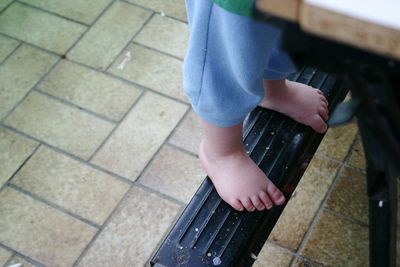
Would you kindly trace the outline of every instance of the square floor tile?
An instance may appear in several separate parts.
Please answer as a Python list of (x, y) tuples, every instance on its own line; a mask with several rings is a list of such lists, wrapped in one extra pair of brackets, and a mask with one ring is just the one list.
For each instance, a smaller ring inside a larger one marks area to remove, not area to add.
[(44, 9), (67, 18), (87, 24), (91, 24), (97, 17), (108, 5), (112, 0), (84, 0), (86, 1), (78, 0), (70, 0), (66, 1), (62, 0), (22, 0), (22, 2), (39, 7), (39, 8)]
[(21, 193), (9, 188), (6, 188), (0, 192), (0, 232), (0, 242), (13, 249), (18, 251), (23, 254), (48, 266), (71, 266), (95, 234), (96, 229), (82, 222), (56, 210)]
[(59, 58), (32, 47), (24, 45), (16, 50), (0, 67), (0, 120), (5, 117), (8, 113), (28, 92), (41, 78), (45, 74), (46, 74), (58, 59)]
[(174, 132), (168, 142), (176, 146), (186, 150), (195, 154), (199, 153), (198, 152), (199, 145), (203, 136), (199, 117), (191, 110), (184, 119)]
[(342, 126), (335, 127), (328, 130), (322, 142), (317, 151), (319, 153), (341, 161), (348, 155), (350, 149), (353, 144), (357, 134), (358, 130), (357, 124), (353, 121), (352, 123)]
[(150, 15), (149, 11), (134, 6), (124, 2), (118, 1), (113, 4), (91, 28), (77, 44), (68, 54), (67, 57), (74, 60), (101, 70), (106, 69), (113, 61), (143, 25)]
[(19, 44), (19, 42), (13, 39), (5, 37), (1, 35), (0, 36), (0, 63), (8, 56), (14, 51)]
[(328, 212), (323, 212), (304, 249), (302, 255), (306, 257), (317, 261), (327, 266), (368, 266), (368, 228), (351, 222), (345, 219), (335, 216)]
[(14, 173), (24, 162), (32, 153), (38, 144), (34, 141), (32, 141), (17, 134), (7, 130), (3, 128), (0, 128), (0, 188), (9, 180)]
[(256, 267), (266, 267), (264, 266), (273, 267), (289, 267), (293, 256), (288, 252), (281, 248), (269, 242), (267, 242), (262, 249), (255, 262), (253, 266)]
[(89, 220), (97, 224), (101, 225), (109, 215), (129, 188), (129, 184), (111, 176), (101, 172), (88, 166), (83, 163), (56, 152), (45, 147), (41, 147), (15, 176), (11, 182), (21, 188), (60, 206), (71, 212)]
[(0, 247), (0, 266), (2, 266), (9, 260), (12, 255), (13, 254), (9, 251)]
[[(115, 62), (109, 70), (109, 72), (128, 80), (139, 84), (175, 98), (183, 101), (187, 101), (183, 90), (182, 81), (182, 61), (176, 59), (143, 47), (137, 45), (131, 44)], [(129, 52), (131, 56), (131, 61), (126, 61), (126, 56)], [(121, 67), (125, 60), (126, 63), (123, 68)]]
[(354, 167), (364, 170), (366, 170), (366, 162), (364, 150), (361, 138), (362, 137), (358, 136), (355, 143), (354, 147), (352, 151), (349, 159), (348, 164)]
[(110, 138), (97, 153), (92, 160), (93, 163), (129, 179), (136, 180), (138, 176), (167, 138), (188, 108), (186, 105), (177, 102), (153, 93), (147, 92), (139, 101), (122, 122)]
[(86, 29), (86, 27), (82, 25), (27, 6), (16, 2), (14, 2), (5, 12), (0, 15), (0, 32), (4, 33), (8, 35), (29, 43), (33, 44), (62, 55), (73, 45)]
[(111, 219), (84, 256), (78, 266), (94, 266), (98, 267), (123, 266), (144, 266), (164, 234), (173, 221), (179, 210), (179, 206), (157, 196), (136, 187), (133, 187), (128, 196), (114, 214)]
[(141, 90), (136, 87), (104, 74), (65, 60), (62, 60), (50, 74), (38, 87), (42, 91), (75, 104), (86, 109), (105, 116), (116, 121), (120, 120), (140, 94)]
[(344, 168), (341, 173), (338, 181), (327, 202), (326, 207), (331, 210), (339, 212), (345, 215), (361, 221), (368, 224), (368, 199), (367, 192), (366, 175), (359, 171), (348, 168)]
[(339, 168), (339, 164), (329, 159), (322, 157), (314, 156), (314, 157), (303, 176), (296, 189), (294, 194), (289, 201), (287, 205), (282, 213), (269, 238), (275, 242), (294, 251), (296, 251), (300, 244), (323, 200)]
[(186, 51), (186, 47), (188, 42), (189, 33), (189, 29), (188, 24), (164, 16), (158, 15), (154, 15), (152, 18), (135, 38), (134, 41), (144, 45), (158, 50), (178, 57), (183, 59), (185, 55)]
[(180, 201), (188, 203), (191, 198), (194, 194), (205, 177), (205, 172), (203, 171), (199, 160), (195, 157), (170, 146), (164, 146), (156, 156), (148, 168), (140, 178), (140, 183), (174, 198)]
[(145, 7), (155, 10), (157, 12), (161, 13), (183, 20), (187, 20), (186, 15), (185, 1), (183, 0), (171, 0), (167, 1), (163, 0), (126, 0), (129, 2)]
[(68, 106), (41, 94), (33, 92), (26, 98), (10, 116), (6, 119), (5, 124), (25, 133), (84, 159), (88, 159), (95, 151), (109, 134), (114, 127), (114, 124), (100, 119), (75, 108)]

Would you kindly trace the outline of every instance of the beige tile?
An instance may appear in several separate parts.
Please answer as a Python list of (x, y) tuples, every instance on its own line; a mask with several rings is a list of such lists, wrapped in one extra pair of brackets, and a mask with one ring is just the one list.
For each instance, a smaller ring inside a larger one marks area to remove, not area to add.
[(19, 44), (19, 42), (10, 38), (5, 37), (1, 35), (0, 36), (0, 63), (9, 55), (10, 55)]
[(1, 247), (0, 248), (0, 266), (3, 266), (9, 259), (12, 255), (12, 253), (10, 251), (6, 250)]
[(130, 179), (135, 180), (160, 147), (187, 110), (187, 106), (161, 96), (148, 92), (139, 101), (127, 116), (110, 138), (95, 156), (92, 162), (106, 169)]
[(342, 161), (347, 155), (354, 141), (358, 131), (357, 123), (353, 122), (343, 126), (334, 127), (329, 129), (317, 151), (317, 153), (323, 154), (338, 160)]
[(68, 58), (91, 66), (103, 70), (113, 61), (134, 35), (141, 27), (150, 15), (150, 12), (121, 1), (117, 1), (106, 12), (91, 28), (78, 43), (68, 54)]
[[(183, 91), (182, 80), (182, 62), (176, 59), (140, 46), (131, 44), (115, 62), (109, 71), (114, 74), (123, 78), (137, 83), (167, 95), (181, 100), (186, 101), (186, 98)], [(132, 54), (132, 60), (128, 61), (123, 69), (118, 67), (125, 61), (126, 55), (128, 53)]]
[(296, 189), (295, 194), (290, 200), (282, 213), (269, 238), (275, 242), (280, 244), (294, 251), (296, 251), (305, 234), (308, 229), (310, 224), (321, 204), (321, 203), (337, 172), (339, 164), (326, 158), (315, 156), (311, 162)]
[(23, 45), (10, 57), (0, 66), (0, 119), (4, 118), (7, 114), (27, 93), (40, 79), (50, 68), (56, 61), (57, 57), (51, 55), (29, 46)]
[(91, 24), (96, 18), (107, 6), (112, 0), (91, 0), (87, 1), (75, 0), (63, 1), (65, 0), (23, 0), (21, 1), (52, 12), (76, 21), (78, 21), (87, 24)]
[(257, 258), (253, 266), (256, 267), (266, 267), (264, 266), (273, 267), (281, 267), (290, 266), (290, 263), (292, 259), (292, 255), (291, 255), (283, 249), (277, 246), (272, 244), (268, 241), (264, 246)]
[(37, 143), (33, 141), (27, 139), (10, 131), (0, 128), (0, 188), (10, 179), (13, 174), (23, 163), (33, 151), (37, 145)]
[(0, 0), (0, 12), (10, 4), (13, 0)]
[(201, 167), (199, 160), (195, 157), (187, 154), (175, 148), (167, 146), (164, 146), (141, 177), (139, 182), (151, 188), (184, 202), (188, 203), (191, 198), (198, 188), (200, 184), (205, 178), (205, 174)]
[(52, 145), (85, 159), (89, 158), (112, 130), (115, 125), (83, 112), (78, 109), (68, 106), (33, 91), (7, 119), (4, 123), (38, 139), (42, 140)]
[(198, 148), (202, 138), (202, 131), (200, 123), (200, 120), (195, 113), (191, 110), (182, 122), (177, 128), (172, 135), (168, 142), (174, 145), (184, 149), (195, 154), (199, 153), (198, 152)]
[(158, 15), (154, 15), (152, 18), (135, 38), (134, 41), (139, 43), (173, 55), (179, 57), (183, 59), (185, 55), (186, 51), (186, 46), (188, 42), (189, 32), (188, 24), (163, 16)]
[(86, 27), (84, 26), (38, 10), (24, 5), (17, 2), (14, 2), (4, 13), (0, 15), (0, 31), (11, 36), (21, 40), (41, 47), (59, 54), (63, 54), (70, 48), (86, 29)]
[(129, 185), (109, 175), (105, 174), (82, 163), (47, 148), (41, 147), (16, 175), (12, 180), (12, 183), (18, 186), (66, 209), (91, 221), (101, 225), (118, 203), (129, 188)]
[(9, 263), (10, 266), (16, 264), (22, 264), (21, 267), (38, 267), (38, 266), (21, 258), (22, 257), (14, 256), (12, 260)]
[(104, 74), (70, 62), (63, 60), (39, 86), (40, 90), (77, 105), (84, 108), (103, 115), (117, 121), (120, 120), (140, 94), (141, 90), (133, 86)]
[(327, 212), (323, 212), (319, 220), (308, 241), (302, 254), (306, 257), (320, 262), (326, 266), (368, 266), (368, 228), (350, 222), (344, 219), (335, 216)]
[(137, 4), (141, 6), (149, 8), (154, 10), (157, 12), (166, 14), (166, 15), (174, 17), (183, 20), (187, 20), (186, 16), (185, 1), (183, 0), (171, 0), (167, 1), (161, 0), (126, 0), (129, 2)]
[(355, 170), (348, 168), (344, 168), (336, 185), (329, 198), (327, 202), (327, 208), (332, 210), (362, 221), (367, 224), (368, 222), (368, 200), (367, 191), (366, 178), (365, 174)]
[(358, 136), (356, 140), (354, 148), (351, 154), (349, 159), (348, 164), (354, 167), (359, 168), (363, 170), (366, 170), (366, 161), (362, 141), (360, 136)]
[(148, 259), (162, 237), (174, 219), (178, 212), (179, 206), (157, 196), (144, 191), (134, 186), (123, 203), (113, 215), (113, 216), (101, 233), (87, 252), (78, 266), (94, 266), (98, 267), (105, 266), (143, 266)]
[(23, 254), (48, 266), (71, 266), (95, 234), (96, 229), (54, 209), (12, 189), (6, 188), (0, 192), (0, 232), (0, 242), (11, 248), (16, 250)]

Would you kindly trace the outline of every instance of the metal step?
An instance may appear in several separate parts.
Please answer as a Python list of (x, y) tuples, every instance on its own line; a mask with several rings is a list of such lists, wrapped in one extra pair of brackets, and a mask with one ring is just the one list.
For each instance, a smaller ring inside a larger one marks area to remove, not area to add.
[[(209, 178), (206, 178), (152, 258), (150, 264), (156, 267), (169, 266), (186, 266), (190, 267), (203, 266), (251, 266), (264, 244), (283, 210), (285, 206), (277, 206), (268, 211), (244, 212), (239, 212), (233, 209), (220, 198)], [(258, 107), (246, 119), (243, 136), (244, 144), (250, 156), (270, 179), (281, 189), (287, 199), (289, 199), (296, 187), (322, 139), (323, 135), (315, 132), (309, 127), (302, 125), (279, 113)], [(292, 80), (310, 85), (323, 91), (329, 102), (329, 107), (332, 111), (344, 98), (347, 92), (339, 80), (315, 69), (307, 67), (288, 78)]]

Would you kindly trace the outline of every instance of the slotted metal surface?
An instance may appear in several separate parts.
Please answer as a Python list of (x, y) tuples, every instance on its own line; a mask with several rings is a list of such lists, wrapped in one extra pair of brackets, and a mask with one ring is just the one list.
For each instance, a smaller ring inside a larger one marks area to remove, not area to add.
[[(207, 177), (193, 197), (180, 217), (151, 260), (151, 266), (251, 266), (283, 210), (284, 206), (275, 207), (269, 211), (257, 212), (238, 212), (233, 209), (220, 198), (208, 177)], [(315, 133), (311, 128), (297, 123), (293, 120), (279, 113), (261, 108), (256, 108), (248, 117), (245, 124), (243, 142), (250, 156), (270, 179), (282, 190), (288, 200), (289, 199), (322, 139), (323, 135)], [(348, 90), (341, 87), (341, 83), (333, 77), (311, 68), (305, 68), (301, 71), (291, 76), (290, 79), (310, 85), (323, 91), (329, 102), (330, 111), (343, 99)]]

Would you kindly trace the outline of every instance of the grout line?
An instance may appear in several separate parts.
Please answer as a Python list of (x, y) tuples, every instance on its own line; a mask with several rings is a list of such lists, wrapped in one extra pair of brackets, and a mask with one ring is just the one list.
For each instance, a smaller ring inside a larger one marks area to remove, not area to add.
[(3, 8), (0, 12), (0, 16), (1, 15), (15, 2), (15, 0), (11, 0), (13, 1), (9, 1), (11, 2)]
[(185, 149), (185, 148), (180, 147), (174, 144), (171, 144), (168, 139), (167, 142), (166, 141), (165, 146), (168, 146), (177, 150), (187, 155), (194, 157), (198, 159), (199, 158), (198, 154), (197, 154)]
[(0, 242), (0, 248), (1, 248), (7, 251), (8, 252), (12, 253), (11, 254), (6, 260), (2, 266), (5, 267), (9, 266), (11, 261), (14, 257), (15, 256), (15, 252), (10, 250), (6, 247), (4, 245), (4, 248)]
[(165, 56), (167, 56), (175, 59), (183, 63), (184, 59), (184, 58), (179, 57), (175, 55), (169, 53), (147, 45), (140, 43), (136, 41), (132, 40), (131, 44), (137, 45), (152, 51), (155, 52), (162, 54)]
[[(121, 0), (121, 1), (129, 4), (135, 6), (139, 7), (143, 9), (148, 10), (160, 15), (162, 11), (158, 11), (142, 5), (125, 0)], [(167, 17), (174, 20), (188, 24), (188, 22), (179, 18), (171, 16), (171, 15), (165, 13), (165, 17)], [(186, 10), (185, 11), (186, 13)]]
[(323, 211), (331, 214), (335, 216), (347, 221), (351, 222), (351, 223), (359, 225), (365, 227), (369, 227), (368, 223), (366, 223), (362, 221), (345, 214), (340, 212), (329, 209), (325, 207), (324, 207)]
[(7, 183), (7, 186), (15, 190), (32, 198), (33, 199), (46, 205), (69, 216), (97, 229), (101, 226), (79, 215), (74, 213), (59, 205), (51, 202), (48, 200), (43, 198), (38, 195), (20, 187), (12, 183)]
[(33, 91), (46, 97), (70, 107), (77, 109), (85, 113), (95, 117), (102, 120), (106, 121), (113, 124), (117, 124), (118, 122), (100, 113), (97, 113), (95, 112), (80, 106), (74, 103), (58, 97), (51, 94), (43, 91), (38, 88), (34, 88), (34, 90)]
[(92, 23), (84, 32), (83, 31), (79, 38), (64, 52), (64, 58), (67, 58), (67, 56), (73, 49), (83, 38), (92, 28), (100, 19), (110, 8), (117, 0), (112, 0), (103, 10)]
[(128, 184), (132, 186), (133, 182), (127, 178), (119, 175), (94, 164), (86, 161), (84, 159), (80, 158), (79, 157), (62, 150), (61, 149), (47, 143), (34, 137), (28, 135), (20, 131), (9, 126), (0, 124), (0, 128), (4, 128), (8, 130), (12, 131), (20, 135), (25, 137), (30, 140), (40, 143), (40, 145), (47, 147), (47, 148), (55, 151), (79, 162), (95, 169), (101, 172), (114, 177), (115, 178), (119, 179), (119, 180)]
[[(320, 204), (320, 205), (311, 222), (296, 252), (296, 256), (300, 256), (304, 249), (310, 237), (316, 226), (319, 221), (319, 219), (324, 210), (325, 205), (328, 200), (331, 193), (334, 189), (345, 166), (345, 162), (347, 161), (350, 156), (350, 152), (353, 148), (355, 145), (355, 140), (354, 138), (352, 145), (349, 150), (346, 156), (339, 167), (332, 182), (327, 191), (323, 199)], [(291, 261), (290, 267), (295, 267), (294, 265), (295, 261)]]
[(190, 108), (187, 108), (187, 109), (183, 115), (175, 126), (171, 131), (169, 134), (158, 148), (150, 159), (146, 164), (142, 170), (138, 174), (136, 179), (134, 180), (137, 181), (141, 178), (142, 174), (146, 171), (164, 146), (172, 135), (176, 126), (177, 125), (178, 125), (184, 120), (185, 116), (190, 110)]
[(141, 26), (133, 36), (126, 44), (121, 50), (109, 64), (105, 67), (103, 71), (105, 72), (109, 70), (111, 67), (116, 61), (125, 51), (137, 36), (152, 19), (154, 15), (154, 10), (149, 16), (143, 23)]
[(52, 15), (61, 19), (64, 19), (70, 22), (71, 22), (82, 25), (83, 26), (88, 27), (91, 25), (73, 19), (65, 16), (61, 14), (55, 12), (44, 8), (39, 6), (34, 5), (27, 2), (24, 2), (19, 0), (15, 0), (15, 2), (30, 8), (35, 9), (44, 13), (46, 13)]
[(3, 266), (5, 267), (10, 265), (8, 265), (15, 256), (19, 257), (26, 261), (35, 265), (37, 265), (37, 267), (46, 267), (45, 265), (19, 252), (8, 246), (4, 244), (0, 243), (0, 248), (3, 248), (8, 251), (13, 253)]
[(109, 140), (115, 132), (120, 126), (126, 118), (136, 106), (144, 96), (146, 92), (141, 92), (140, 94), (125, 113), (121, 119), (114, 127), (104, 139), (101, 143), (95, 150), (92, 154), (88, 159), (87, 162), (90, 162), (94, 157), (104, 146)]
[(134, 186), (135, 186), (142, 189), (147, 192), (158, 196), (159, 197), (165, 200), (167, 200), (176, 204), (183, 208), (187, 206), (189, 204), (166, 194), (156, 190), (156, 189), (150, 187), (145, 185), (138, 182), (135, 182)]
[(55, 67), (57, 66), (61, 59), (59, 56), (57, 56), (58, 58), (40, 78), (39, 78), (37, 82), (33, 84), (33, 85), (19, 101), (12, 107), (2, 119), (0, 119), (0, 123), (4, 123), (6, 120), (20, 105), (31, 93), (34, 89), (36, 87), (43, 81), (48, 74), (52, 72)]
[(6, 182), (3, 186), (4, 189), (9, 182), (10, 184), (10, 182), (15, 176), (25, 165), (37, 151), (41, 145), (42, 144), (38, 143), (31, 153), (22, 163), (13, 173)]
[[(19, 43), (10, 53), (10, 54), (5, 57), (3, 61), (0, 62), (0, 67), (3, 67), (1, 66), (6, 64), (5, 63), (11, 56), (12, 58), (12, 56), (22, 45), (23, 44), (19, 41), (12, 39), (13, 40), (19, 42)], [(3, 36), (6, 38), (9, 38), (7, 37)]]

